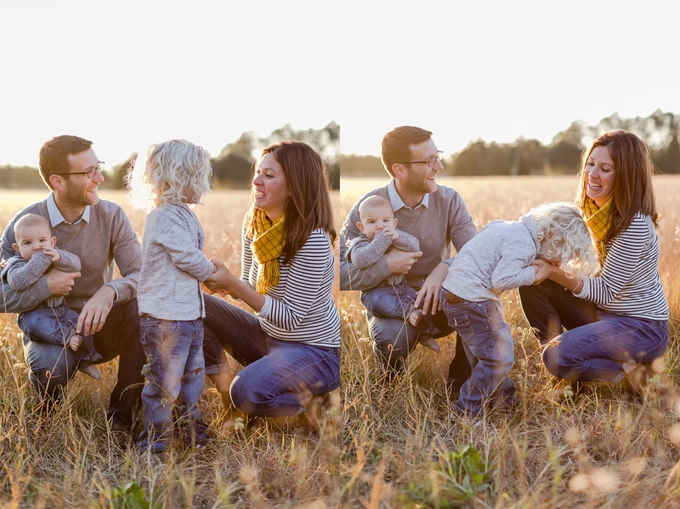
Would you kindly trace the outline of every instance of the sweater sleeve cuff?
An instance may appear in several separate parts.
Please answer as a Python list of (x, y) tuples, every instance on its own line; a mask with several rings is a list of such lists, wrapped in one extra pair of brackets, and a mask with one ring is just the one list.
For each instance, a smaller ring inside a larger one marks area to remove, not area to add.
[(107, 283), (105, 285), (110, 287), (114, 289), (115, 294), (113, 302), (115, 303), (118, 302), (119, 298), (119, 294), (118, 290), (114, 285)]
[(265, 299), (264, 304), (261, 309), (257, 314), (259, 317), (267, 319), (271, 313), (273, 302), (272, 304), (273, 298), (267, 295), (264, 296)]
[(589, 293), (589, 287), (590, 279), (584, 277), (583, 281), (583, 285), (580, 292), (576, 293), (572, 292), (575, 297), (584, 299), (588, 297)]

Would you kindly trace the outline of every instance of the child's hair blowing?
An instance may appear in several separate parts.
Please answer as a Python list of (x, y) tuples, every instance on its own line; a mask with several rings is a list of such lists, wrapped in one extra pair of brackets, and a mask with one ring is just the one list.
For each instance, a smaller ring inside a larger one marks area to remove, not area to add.
[(153, 145), (149, 148), (147, 161), (143, 164), (130, 169), (126, 178), (131, 200), (136, 209), (149, 210), (162, 205), (184, 203), (201, 203), (201, 199), (209, 192), (212, 169), (209, 153), (204, 149), (186, 140), (176, 139)]
[(536, 220), (538, 225), (537, 238), (539, 242), (548, 239), (551, 246), (545, 253), (540, 253), (547, 257), (560, 256), (561, 266), (567, 275), (574, 278), (591, 277), (598, 271), (600, 267), (597, 255), (597, 249), (589, 230), (579, 210), (575, 205), (564, 202), (548, 202), (532, 209), (527, 213)]

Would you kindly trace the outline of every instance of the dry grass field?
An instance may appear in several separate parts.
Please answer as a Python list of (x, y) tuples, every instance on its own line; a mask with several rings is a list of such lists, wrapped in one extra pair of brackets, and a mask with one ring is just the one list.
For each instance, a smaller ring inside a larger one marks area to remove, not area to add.
[[(103, 377), (100, 383), (79, 374), (69, 390), (67, 398), (56, 413), (47, 418), (35, 412), (34, 393), (28, 381), (19, 331), (12, 314), (0, 314), (0, 494), (0, 507), (17, 508), (238, 508), (245, 507), (322, 508), (339, 506), (339, 395), (335, 396), (333, 407), (320, 431), (307, 436), (296, 433), (296, 419), (279, 419), (246, 431), (240, 423), (229, 420), (223, 411), (219, 396), (208, 380), (200, 404), (202, 412), (214, 431), (215, 437), (207, 449), (197, 452), (173, 448), (163, 460), (140, 454), (128, 444), (115, 441), (108, 432), (105, 416), (109, 395), (116, 379), (117, 359), (100, 367)], [(206, 254), (224, 261), (232, 271), (240, 271), (240, 242), (241, 220), (250, 203), (249, 192), (218, 191), (208, 195), (205, 206), (195, 208), (206, 233)], [(0, 225), (6, 225), (17, 210), (46, 196), (44, 191), (0, 191)], [(104, 191), (100, 195), (124, 206), (140, 239), (143, 232), (144, 215), (129, 208), (123, 192)], [(339, 207), (339, 192), (333, 194), (334, 203)]]
[[(504, 294), (505, 315), (512, 328), (515, 340), (515, 364), (511, 373), (521, 402), (515, 414), (490, 417), (477, 427), (449, 418), (452, 406), (444, 389), (448, 365), (453, 353), (452, 336), (440, 341), (441, 355), (420, 347), (412, 357), (405, 376), (389, 383), (379, 380), (379, 368), (370, 346), (364, 312), (357, 292), (342, 292), (340, 298), (343, 343), (341, 497), (343, 507), (392, 508), (457, 507), (494, 508), (585, 508), (680, 507), (680, 414), (679, 367), (680, 275), (678, 268), (680, 241), (680, 177), (656, 176), (655, 187), (660, 212), (661, 276), (671, 309), (671, 338), (664, 371), (653, 379), (642, 402), (629, 402), (620, 387), (598, 384), (575, 401), (569, 389), (556, 383), (542, 366), (538, 342), (530, 334), (515, 291)], [(479, 228), (494, 219), (513, 219), (545, 200), (573, 200), (578, 178), (572, 177), (483, 178), (438, 179), (459, 190)], [(343, 219), (361, 194), (386, 183), (386, 179), (377, 180), (343, 179), (341, 190), (341, 215)]]

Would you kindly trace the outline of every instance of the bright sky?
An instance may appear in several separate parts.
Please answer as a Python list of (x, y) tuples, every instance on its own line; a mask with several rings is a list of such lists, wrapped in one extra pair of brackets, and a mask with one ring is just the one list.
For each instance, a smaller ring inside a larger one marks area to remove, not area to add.
[(676, 15), (665, 0), (639, 2), (578, 0), (560, 3), (530, 0), (473, 2), (425, 0), (414, 1), (261, 1), (255, 2), (128, 0), (105, 2), (90, 0), (0, 2), (0, 164), (36, 165), (39, 146), (55, 134), (75, 134), (94, 140), (97, 155), (111, 167), (152, 143), (179, 136), (202, 145), (214, 155), (246, 130), (263, 136), (289, 122), (295, 129), (320, 128), (333, 120), (341, 125), (341, 150), (345, 153), (378, 153), (381, 136), (395, 125), (412, 124), (432, 130), (438, 147), (451, 154), (477, 139), (508, 142), (522, 136), (547, 142), (577, 118), (593, 123), (617, 110), (621, 116), (647, 116), (658, 108), (680, 114), (680, 77)]

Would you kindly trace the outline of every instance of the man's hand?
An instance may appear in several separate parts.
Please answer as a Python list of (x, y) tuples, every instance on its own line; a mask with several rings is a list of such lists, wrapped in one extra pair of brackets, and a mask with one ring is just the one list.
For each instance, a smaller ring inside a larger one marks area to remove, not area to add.
[(421, 288), (417, 293), (414, 307), (418, 309), (422, 303), (422, 314), (427, 314), (429, 309), (432, 315), (436, 314), (440, 308), (439, 299), (439, 295), (442, 285), (445, 280), (448, 273), (449, 265), (442, 261), (425, 280)]
[(65, 272), (55, 269), (49, 272), (46, 276), (49, 290), (52, 296), (65, 296), (69, 294), (74, 284), (74, 279), (81, 276), (81, 272)]
[(407, 252), (397, 249), (393, 249), (387, 253), (387, 261), (391, 274), (407, 274), (415, 262), (423, 255), (422, 251), (412, 252)]
[(80, 334), (89, 335), (99, 332), (103, 327), (107, 317), (113, 305), (116, 293), (112, 286), (104, 285), (88, 300), (80, 313), (76, 327), (76, 332)]

